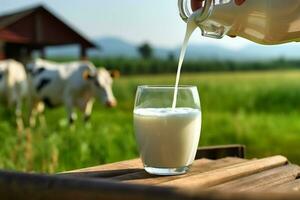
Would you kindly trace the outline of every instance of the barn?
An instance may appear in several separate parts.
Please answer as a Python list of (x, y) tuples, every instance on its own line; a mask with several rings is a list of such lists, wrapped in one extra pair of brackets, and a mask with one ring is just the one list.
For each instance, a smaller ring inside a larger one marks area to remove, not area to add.
[(33, 51), (39, 51), (40, 57), (45, 58), (45, 47), (64, 45), (75, 44), (80, 46), (80, 59), (87, 59), (87, 49), (92, 48), (96, 48), (96, 45), (91, 42), (67, 24), (61, 19), (43, 5), (39, 5), (39, 6), (0, 16), (0, 60), (5, 59), (12, 58), (25, 63), (31, 56)]

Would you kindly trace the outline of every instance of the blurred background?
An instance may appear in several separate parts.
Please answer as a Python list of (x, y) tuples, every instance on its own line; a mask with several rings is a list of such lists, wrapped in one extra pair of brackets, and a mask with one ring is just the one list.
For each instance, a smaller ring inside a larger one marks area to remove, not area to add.
[[(27, 0), (0, 0), (0, 59), (13, 58), (25, 64), (35, 58), (41, 57), (51, 61), (64, 62), (85, 59), (92, 61), (97, 67), (103, 66), (110, 70), (116, 70), (122, 75), (114, 81), (113, 90), (118, 102), (118, 107), (109, 110), (97, 102), (93, 110), (91, 121), (87, 124), (78, 119), (73, 127), (69, 128), (64, 108), (47, 109), (45, 114), (46, 122), (35, 127), (17, 131), (14, 114), (4, 105), (0, 105), (0, 168), (28, 171), (56, 172), (138, 157), (133, 129), (132, 114), (136, 85), (153, 84), (174, 84), (179, 52), (185, 31), (186, 25), (179, 16), (176, 0), (116, 0), (112, 1), (96, 0), (43, 1)], [(226, 37), (220, 40), (202, 38), (200, 30), (196, 30), (191, 38), (182, 70), (181, 84), (197, 85), (200, 93), (203, 116), (203, 125), (200, 146), (238, 143), (247, 145), (247, 157), (260, 157), (278, 154), (286, 156), (293, 162), (300, 164), (300, 153), (297, 149), (300, 138), (300, 56), (299, 58), (300, 46), (295, 43), (273, 46), (258, 45), (244, 39)], [(30, 42), (26, 37), (36, 37), (40, 44)], [(42, 29), (43, 37), (39, 36)]]

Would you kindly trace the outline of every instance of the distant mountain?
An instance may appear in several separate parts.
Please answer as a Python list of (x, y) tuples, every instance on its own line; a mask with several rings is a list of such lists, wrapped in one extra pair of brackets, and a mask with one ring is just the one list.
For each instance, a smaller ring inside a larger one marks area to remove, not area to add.
[[(229, 60), (266, 60), (279, 58), (296, 59), (300, 59), (300, 44), (294, 43), (279, 45), (275, 45), (271, 46), (255, 44), (254, 43), (237, 50), (225, 48), (220, 46), (214, 45), (205, 44), (197, 45), (193, 45), (193, 44), (188, 47), (187, 52), (186, 58), (191, 59), (206, 59)], [(177, 52), (181, 51), (178, 47)]]
[(111, 57), (138, 57), (138, 53), (136, 49), (136, 46), (124, 40), (116, 38), (110, 37), (105, 37), (107, 38), (95, 39), (94, 42), (95, 44), (101, 47), (101, 50), (90, 50), (89, 53), (90, 56), (94, 56)]
[(284, 58), (295, 59), (299, 59), (300, 57), (300, 44), (293, 42), (295, 43), (291, 43), (279, 45), (271, 45), (273, 46), (268, 45), (264, 45), (252, 44), (245, 47), (239, 50), (238, 52), (242, 54), (242, 58), (249, 59), (269, 59), (281, 57)]
[[(206, 59), (229, 60), (263, 60), (281, 57), (288, 58), (300, 58), (300, 45), (296, 43), (285, 44), (283, 45), (270, 46), (258, 45), (254, 43), (243, 48), (238, 50), (234, 50), (215, 45), (205, 44), (192, 44), (188, 46), (186, 57), (188, 59)], [(138, 57), (139, 55), (137, 50), (137, 46), (131, 43), (121, 39), (112, 37), (107, 37), (105, 38), (95, 39), (94, 42), (95, 44), (100, 46), (102, 48), (99, 50), (95, 49), (89, 50), (88, 54), (89, 56), (112, 57)], [(78, 56), (80, 51), (78, 46), (74, 45), (70, 45), (68, 46), (47, 48), (47, 55), (52, 56)], [(169, 55), (171, 53), (178, 57), (180, 51), (180, 47), (173, 49), (154, 47), (154, 53), (155, 57), (163, 58), (167, 58)]]
[[(102, 38), (94, 40), (94, 44), (95, 43), (101, 47), (101, 50), (91, 50), (89, 53), (90, 56), (98, 56), (96, 55), (103, 57), (139, 57), (139, 54), (137, 50), (138, 46), (121, 39), (110, 37), (105, 37), (107, 38)], [(154, 56), (157, 57), (162, 58), (166, 58), (168, 55), (172, 50), (163, 48), (156, 48), (155, 46), (154, 51)]]

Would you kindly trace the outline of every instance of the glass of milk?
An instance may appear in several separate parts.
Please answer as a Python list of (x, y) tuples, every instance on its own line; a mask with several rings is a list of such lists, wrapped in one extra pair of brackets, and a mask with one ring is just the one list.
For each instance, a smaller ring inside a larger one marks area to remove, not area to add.
[(139, 86), (136, 93), (134, 113), (134, 126), (136, 138), (139, 149), (141, 159), (147, 172), (151, 174), (162, 175), (177, 175), (186, 173), (193, 161), (195, 157), (200, 137), (201, 127), (201, 114), (199, 94), (196, 86), (179, 86), (177, 92), (176, 99), (174, 96), (175, 86)]

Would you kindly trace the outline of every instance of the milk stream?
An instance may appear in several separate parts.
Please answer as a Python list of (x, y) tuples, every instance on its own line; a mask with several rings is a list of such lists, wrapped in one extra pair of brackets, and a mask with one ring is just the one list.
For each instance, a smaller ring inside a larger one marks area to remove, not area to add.
[(185, 55), (189, 39), (193, 32), (197, 27), (197, 25), (191, 20), (189, 20), (187, 24), (187, 28), (186, 31), (185, 36), (181, 50), (179, 60), (176, 77), (176, 79), (174, 93), (172, 107), (174, 109), (176, 108), (178, 92), (179, 81), (180, 79), (181, 69)]

